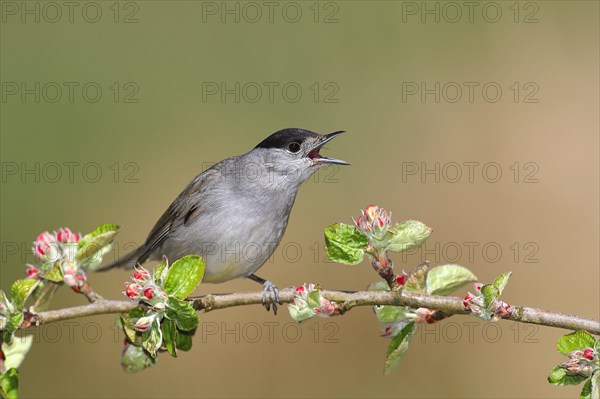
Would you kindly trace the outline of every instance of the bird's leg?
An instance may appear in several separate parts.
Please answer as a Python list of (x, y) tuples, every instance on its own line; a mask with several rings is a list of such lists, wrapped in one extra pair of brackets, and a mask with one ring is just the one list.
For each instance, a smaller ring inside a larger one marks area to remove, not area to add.
[(279, 291), (277, 287), (273, 283), (258, 276), (254, 274), (249, 274), (248, 278), (259, 283), (263, 285), (262, 296), (262, 302), (267, 311), (270, 311), (270, 307), (272, 303), (274, 313), (276, 316), (277, 310), (277, 304), (281, 304), (279, 295)]

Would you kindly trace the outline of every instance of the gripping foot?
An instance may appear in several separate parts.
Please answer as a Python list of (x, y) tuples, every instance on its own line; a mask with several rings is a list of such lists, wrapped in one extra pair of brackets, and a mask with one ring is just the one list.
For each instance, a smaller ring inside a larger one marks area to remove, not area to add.
[(271, 282), (267, 280), (261, 278), (253, 274), (252, 274), (247, 277), (263, 285), (262, 296), (262, 302), (267, 311), (270, 311), (272, 304), (274, 314), (277, 315), (277, 304), (281, 304), (279, 294), (279, 289)]

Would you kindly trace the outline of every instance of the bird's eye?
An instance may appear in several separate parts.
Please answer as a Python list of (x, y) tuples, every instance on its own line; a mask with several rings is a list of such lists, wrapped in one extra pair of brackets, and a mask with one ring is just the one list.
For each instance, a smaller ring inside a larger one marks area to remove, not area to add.
[(292, 153), (297, 153), (299, 152), (301, 147), (299, 143), (297, 142), (293, 142), (288, 145), (288, 150)]

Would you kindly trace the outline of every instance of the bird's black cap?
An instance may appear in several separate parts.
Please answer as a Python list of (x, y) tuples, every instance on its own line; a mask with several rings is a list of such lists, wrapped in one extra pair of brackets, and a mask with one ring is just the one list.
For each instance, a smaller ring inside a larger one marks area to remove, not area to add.
[(276, 132), (271, 135), (258, 144), (255, 148), (287, 148), (292, 142), (296, 142), (300, 143), (304, 142), (308, 137), (312, 138), (319, 137), (319, 135), (313, 132), (304, 129), (294, 128), (287, 128)]

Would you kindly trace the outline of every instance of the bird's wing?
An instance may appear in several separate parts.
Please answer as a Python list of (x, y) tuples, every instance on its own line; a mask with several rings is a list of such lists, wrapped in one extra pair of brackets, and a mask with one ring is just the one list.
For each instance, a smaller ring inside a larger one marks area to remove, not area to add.
[(149, 256), (163, 244), (173, 229), (181, 225), (188, 225), (200, 215), (202, 210), (201, 203), (201, 195), (218, 179), (216, 169), (209, 169), (194, 178), (169, 207), (157, 222), (149, 234), (143, 247), (145, 249), (138, 255), (138, 262), (142, 263), (147, 260)]

